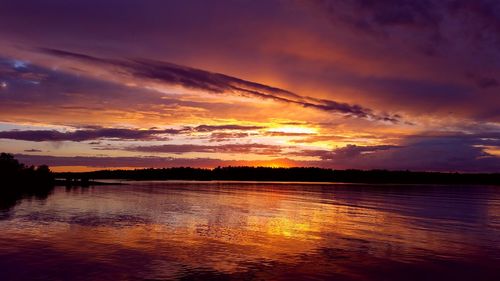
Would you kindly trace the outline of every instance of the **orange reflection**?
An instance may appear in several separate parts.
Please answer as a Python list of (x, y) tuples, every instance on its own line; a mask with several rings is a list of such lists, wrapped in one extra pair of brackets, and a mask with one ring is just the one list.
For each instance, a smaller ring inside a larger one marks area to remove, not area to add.
[[(3, 251), (15, 251), (17, 246), (43, 241), (43, 247), (91, 260), (104, 260), (113, 262), (113, 252), (127, 251), (130, 255), (145, 256), (158, 261), (170, 261), (156, 267), (153, 275), (169, 276), (179, 274), (178, 264), (192, 268), (208, 268), (220, 272), (234, 273), (247, 270), (246, 264), (264, 261), (277, 261), (293, 264), (302, 255), (315, 255), (323, 249), (342, 249), (346, 251), (366, 251), (373, 257), (403, 261), (416, 259), (421, 251), (438, 255), (464, 255), (475, 251), (473, 245), (467, 242), (466, 232), (441, 231), (415, 224), (414, 218), (397, 212), (383, 210), (367, 203), (362, 206), (355, 205), (352, 200), (363, 200), (363, 197), (340, 197), (333, 193), (314, 192), (299, 186), (292, 188), (285, 185), (253, 185), (223, 184), (187, 185), (180, 182), (173, 190), (161, 184), (155, 185), (146, 183), (131, 187), (122, 186), (66, 191), (59, 189), (41, 205), (25, 201), (15, 209), (20, 219), (0, 222), (0, 241), (8, 239), (9, 243), (0, 243)], [(34, 220), (26, 219), (30, 213), (47, 215)]]

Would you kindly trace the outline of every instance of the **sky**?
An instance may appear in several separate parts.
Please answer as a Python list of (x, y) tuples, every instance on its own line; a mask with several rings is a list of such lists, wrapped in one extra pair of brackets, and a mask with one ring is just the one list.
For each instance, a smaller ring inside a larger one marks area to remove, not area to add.
[(339, 169), (381, 169), (431, 171), (500, 172), (500, 2), (493, 0), (347, 0), (343, 1), (305, 0), (162, 1), (158, 0), (50, 0), (1, 0), (0, 5), (0, 151), (12, 153), (22, 162), (32, 165), (48, 164), (54, 171), (83, 171), (100, 169), (186, 166), (207, 168), (240, 165), (277, 167), (310, 166)]

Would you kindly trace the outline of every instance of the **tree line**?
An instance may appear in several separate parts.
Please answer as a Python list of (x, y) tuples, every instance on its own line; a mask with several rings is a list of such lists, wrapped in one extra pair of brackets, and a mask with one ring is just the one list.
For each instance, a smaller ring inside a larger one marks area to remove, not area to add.
[(453, 173), (429, 172), (374, 170), (335, 170), (331, 169), (302, 167), (284, 168), (256, 167), (233, 167), (229, 166), (210, 169), (184, 167), (170, 168), (155, 168), (128, 170), (105, 170), (77, 173), (56, 173), (57, 178), (103, 179), (146, 180), (199, 180), (203, 181), (216, 180), (257, 181), (323, 182), (370, 183), (391, 183), (414, 184), (491, 184), (500, 185), (500, 173)]
[(37, 167), (33, 166), (26, 166), (15, 159), (13, 155), (5, 153), (0, 153), (0, 210), (4, 209), (8, 209), (16, 204), (17, 201), (26, 197), (46, 198), (52, 190), (55, 182), (54, 179), (54, 175), (46, 165), (42, 165)]

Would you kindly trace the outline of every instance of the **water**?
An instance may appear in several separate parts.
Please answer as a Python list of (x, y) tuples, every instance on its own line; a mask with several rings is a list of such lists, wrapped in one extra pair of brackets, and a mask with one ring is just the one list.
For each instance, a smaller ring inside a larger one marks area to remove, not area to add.
[(425, 186), (259, 183), (133, 182), (129, 185), (69, 189), (59, 186), (46, 199), (25, 198), (11, 208), (0, 211), (0, 280), (500, 280), (500, 187), (474, 186)]

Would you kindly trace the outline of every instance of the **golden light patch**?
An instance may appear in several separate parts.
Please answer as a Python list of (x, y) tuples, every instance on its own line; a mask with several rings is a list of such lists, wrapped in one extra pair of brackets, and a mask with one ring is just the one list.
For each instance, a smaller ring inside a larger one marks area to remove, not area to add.
[(485, 152), (492, 155), (496, 156), (500, 156), (500, 147), (494, 146), (485, 146), (484, 149)]
[(317, 133), (317, 129), (315, 128), (305, 127), (291, 126), (287, 126), (285, 127), (277, 127), (270, 130), (268, 131), (271, 132), (287, 133), (294, 134), (315, 134)]

